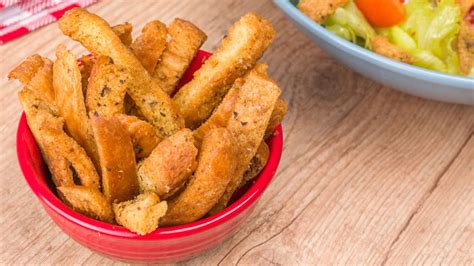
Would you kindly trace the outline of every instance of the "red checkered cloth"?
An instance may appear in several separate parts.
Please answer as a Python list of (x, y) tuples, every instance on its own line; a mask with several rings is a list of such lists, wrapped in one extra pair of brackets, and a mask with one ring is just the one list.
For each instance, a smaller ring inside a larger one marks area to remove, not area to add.
[(20, 37), (28, 33), (57, 20), (67, 11), (75, 7), (84, 7), (89, 5), (98, 1), (99, 0), (0, 0), (0, 45)]

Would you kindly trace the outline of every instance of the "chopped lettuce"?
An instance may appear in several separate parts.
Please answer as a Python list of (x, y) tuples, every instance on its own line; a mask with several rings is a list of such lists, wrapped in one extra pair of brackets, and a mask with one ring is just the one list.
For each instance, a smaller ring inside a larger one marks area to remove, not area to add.
[(434, 55), (429, 51), (421, 49), (418, 49), (413, 51), (412, 50), (411, 54), (413, 57), (414, 61), (414, 65), (433, 70), (441, 72), (447, 72), (447, 68), (445, 63), (440, 59)]
[(459, 33), (461, 17), (460, 8), (453, 0), (442, 0), (434, 9), (433, 17), (423, 36), (418, 44), (419, 48), (429, 50), (438, 57), (442, 58), (446, 56), (446, 43), (443, 47), (443, 41), (451, 38)]
[(412, 0), (404, 6), (406, 13), (406, 21), (399, 26), (409, 34), (414, 37), (417, 42), (418, 43), (422, 42), (423, 39), (431, 21), (432, 21), (434, 14), (432, 5), (430, 0)]
[(454, 49), (454, 44), (456, 37), (457, 36), (452, 36), (452, 37), (446, 40), (444, 45), (443, 43), (443, 47), (446, 47), (446, 53), (445, 60), (447, 67), (447, 73), (454, 74), (462, 74), (461, 70), (460, 69), (460, 63), (458, 54)]
[(406, 32), (399, 27), (397, 26), (393, 26), (395, 27), (390, 28), (388, 35), (390, 42), (407, 51), (413, 51), (417, 49), (417, 44), (415, 40)]
[(461, 74), (459, 67), (459, 58), (457, 53), (453, 48), (453, 43), (460, 30), (461, 15), (460, 8), (455, 2), (455, 0), (440, 0), (437, 5), (429, 0), (412, 0), (404, 6), (407, 16), (405, 22), (398, 26), (395, 26), (389, 29), (389, 40), (412, 55), (414, 59), (414, 65), (438, 71), (454, 74)]
[(332, 15), (325, 21), (324, 26), (329, 30), (349, 41), (356, 43), (362, 42), (362, 46), (366, 48), (371, 48), (371, 41), (375, 34), (375, 30), (371, 26), (366, 20), (364, 16), (353, 2), (353, 0), (346, 5), (337, 9), (333, 15)]
[(355, 42), (357, 37), (353, 31), (346, 27), (337, 24), (333, 24), (335, 25), (326, 26), (326, 30), (327, 29), (332, 32), (345, 39), (350, 41)]
[[(461, 75), (458, 53), (454, 49), (454, 43), (460, 29), (461, 15), (460, 6), (456, 4), (456, 0), (411, 0), (404, 5), (406, 13), (406, 18), (404, 22), (396, 26), (388, 28), (379, 28), (375, 30), (367, 21), (364, 16), (359, 10), (352, 0), (346, 6), (338, 8), (325, 22), (324, 26), (330, 31), (347, 40), (360, 45), (371, 50), (371, 40), (378, 34), (386, 36), (390, 42), (401, 48), (412, 55), (415, 65), (429, 69), (447, 73)], [(470, 76), (474, 76), (474, 69), (471, 74)]]

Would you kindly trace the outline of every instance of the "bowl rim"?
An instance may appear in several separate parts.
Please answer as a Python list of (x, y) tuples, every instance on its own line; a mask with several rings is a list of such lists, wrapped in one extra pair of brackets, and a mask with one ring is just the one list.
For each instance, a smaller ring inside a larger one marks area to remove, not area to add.
[[(24, 138), (25, 134), (29, 134), (37, 153), (41, 156), (36, 142), (27, 124), (25, 113), (22, 113), (18, 126), (16, 140), (16, 146), (17, 156), (22, 173), (30, 188), (45, 207), (48, 207), (63, 218), (76, 225), (97, 233), (106, 235), (122, 239), (145, 240), (153, 240), (174, 239), (202, 232), (218, 226), (222, 224), (243, 212), (255, 202), (262, 194), (266, 189), (275, 175), (281, 158), (283, 143), (283, 133), (281, 125), (277, 127), (274, 136), (267, 141), (271, 150), (268, 162), (260, 174), (246, 192), (238, 199), (222, 211), (218, 213), (191, 223), (183, 225), (159, 228), (150, 234), (142, 236), (132, 232), (122, 226), (110, 224), (93, 219), (74, 211), (65, 205), (51, 190), (46, 182), (40, 182), (33, 169), (28, 159), (30, 152)], [(42, 172), (47, 171), (44, 162), (42, 165)]]
[(355, 57), (366, 62), (375, 64), (383, 68), (392, 70), (401, 74), (416, 78), (425, 80), (431, 83), (437, 83), (451, 87), (454, 86), (474, 91), (474, 79), (472, 78), (440, 72), (396, 61), (359, 46), (340, 37), (326, 29), (312, 20), (299, 10), (296, 6), (292, 4), (290, 0), (273, 0), (274, 3), (286, 14), (296, 22), (314, 34), (323, 38), (330, 44), (342, 48)]

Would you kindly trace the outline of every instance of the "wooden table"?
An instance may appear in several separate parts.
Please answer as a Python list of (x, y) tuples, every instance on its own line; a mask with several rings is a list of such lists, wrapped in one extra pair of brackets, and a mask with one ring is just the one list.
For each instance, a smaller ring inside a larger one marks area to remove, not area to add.
[[(331, 59), (299, 31), (268, 1), (195, 0), (177, 1), (150, 1), (103, 1), (88, 8), (104, 17), (112, 24), (130, 21), (138, 32), (147, 20), (158, 18), (169, 23), (175, 16), (189, 19), (201, 27), (210, 36), (203, 49), (214, 50), (231, 24), (248, 11), (255, 11), (271, 20), (278, 32), (278, 38), (262, 60), (270, 65), (270, 74), (281, 85), (290, 110), (284, 124), (284, 152), (278, 173), (261, 200), (253, 215), (232, 238), (205, 254), (187, 263), (193, 265), (204, 264), (294, 264), (298, 263), (377, 264), (474, 264), (474, 107), (438, 103), (400, 93), (363, 78)], [(0, 71), (1, 139), (0, 167), (2, 175), (0, 218), (0, 263), (114, 263), (108, 259), (95, 254), (71, 240), (50, 220), (25, 182), (18, 166), (15, 149), (15, 134), (21, 110), (16, 94), (20, 86), (6, 79), (7, 72), (27, 55), (38, 53), (54, 59), (54, 47), (65, 41), (77, 55), (85, 50), (61, 34), (55, 23), (0, 47)]]

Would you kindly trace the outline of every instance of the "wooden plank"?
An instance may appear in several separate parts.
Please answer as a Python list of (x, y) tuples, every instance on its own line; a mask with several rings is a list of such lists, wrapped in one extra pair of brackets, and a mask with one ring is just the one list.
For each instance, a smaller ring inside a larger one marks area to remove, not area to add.
[[(366, 79), (341, 66), (322, 52), (277, 10), (270, 1), (193, 0), (183, 1), (145, 0), (139, 2), (105, 0), (88, 8), (115, 24), (127, 21), (133, 23), (135, 36), (147, 21), (158, 18), (168, 23), (175, 17), (192, 20), (210, 36), (203, 48), (211, 51), (215, 49), (230, 25), (246, 12), (255, 11), (271, 20), (278, 32), (276, 41), (261, 61), (270, 65), (270, 75), (282, 86), (284, 98), (289, 102), (289, 113), (284, 123), (285, 139), (284, 153), (279, 172), (261, 200), (254, 213), (233, 238), (186, 264), (277, 263), (285, 264), (304, 263), (354, 263), (375, 264), (382, 263), (393, 246), (391, 258), (396, 259), (398, 243), (397, 239), (418, 247), (404, 251), (411, 262), (422, 251), (424, 255), (441, 248), (456, 261), (465, 261), (456, 250), (466, 242), (461, 238), (446, 239), (444, 235), (428, 249), (402, 235), (418, 220), (415, 214), (423, 204), (445, 171), (452, 163), (474, 130), (474, 107), (459, 106), (432, 102), (392, 91)], [(0, 259), (1, 263), (121, 264), (91, 252), (68, 238), (49, 218), (23, 179), (16, 162), (15, 145), (15, 134), (21, 108), (15, 96), (20, 85), (2, 78), (0, 82), (0, 120), (0, 169), (2, 173), (0, 192), (0, 224)], [(7, 72), (29, 54), (36, 53), (54, 58), (54, 48), (63, 41), (77, 54), (86, 52), (80, 45), (69, 40), (59, 32), (55, 23), (0, 47), (0, 54), (9, 56), (0, 63), (0, 76), (5, 77)], [(445, 231), (465, 235), (466, 223), (448, 223), (433, 216), (434, 222), (446, 225)], [(445, 186), (443, 193), (457, 195), (460, 186)], [(452, 211), (453, 215), (466, 215), (466, 205), (451, 205), (461, 209)], [(425, 218), (418, 222), (429, 229)], [(468, 164), (462, 160), (458, 167)], [(427, 231), (426, 238), (434, 235)]]
[(387, 265), (474, 265), (474, 135), (472, 135), (466, 145), (453, 163), (442, 177), (439, 183), (424, 204), (415, 214), (409, 224), (393, 247), (387, 258)]

